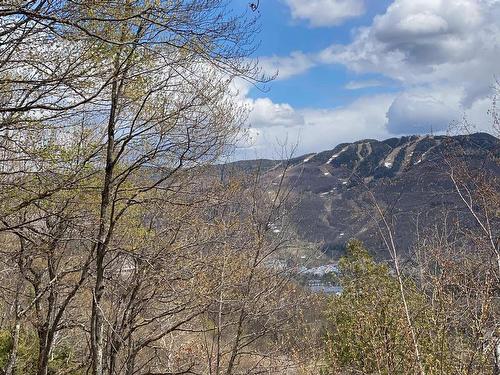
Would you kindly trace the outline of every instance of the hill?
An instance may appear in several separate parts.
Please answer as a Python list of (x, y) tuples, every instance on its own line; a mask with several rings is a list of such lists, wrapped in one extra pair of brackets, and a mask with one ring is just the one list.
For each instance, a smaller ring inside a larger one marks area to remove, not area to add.
[(417, 235), (433, 230), (443, 230), (446, 226), (450, 236), (458, 234), (452, 227), (456, 217), (466, 219), (468, 215), (454, 190), (449, 174), (452, 168), (465, 168), (478, 174), (483, 173), (500, 177), (497, 159), (500, 155), (500, 140), (486, 133), (476, 133), (471, 135), (451, 136), (410, 136), (379, 141), (370, 139), (341, 144), (330, 150), (308, 154), (288, 160), (270, 161), (240, 161), (231, 165), (246, 173), (258, 167), (269, 182), (269, 189), (276, 188), (286, 167), (284, 183), (293, 188), (294, 193), (289, 207), (293, 223), (299, 236), (306, 241), (320, 243), (324, 251), (335, 257), (339, 257), (348, 238), (360, 238), (379, 259), (387, 258), (387, 251), (379, 232), (380, 218), (374, 207), (374, 198), (383, 210), (394, 229), (398, 246), (405, 252), (410, 252)]

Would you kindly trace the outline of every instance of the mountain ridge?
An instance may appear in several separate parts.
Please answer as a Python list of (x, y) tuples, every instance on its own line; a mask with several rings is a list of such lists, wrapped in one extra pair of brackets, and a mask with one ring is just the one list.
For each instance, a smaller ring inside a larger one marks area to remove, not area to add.
[(454, 162), (459, 162), (474, 171), (483, 171), (494, 176), (500, 176), (499, 163), (494, 161), (500, 156), (500, 140), (489, 133), (475, 133), (468, 135), (447, 136), (443, 135), (407, 136), (379, 141), (367, 139), (349, 143), (342, 143), (329, 150), (306, 154), (287, 160), (274, 160), (264, 159), (231, 163), (232, 167), (249, 172), (258, 168), (271, 189), (277, 187), (285, 169), (284, 183), (294, 189), (289, 213), (299, 237), (309, 242), (319, 243), (323, 250), (335, 258), (342, 254), (345, 242), (350, 238), (360, 238), (378, 258), (387, 258), (388, 254), (380, 235), (373, 203), (374, 198), (393, 223), (396, 241), (405, 254), (410, 253), (418, 231), (425, 231), (444, 219), (443, 226), (457, 217), (466, 217), (467, 213), (453, 193), (453, 187), (449, 178), (449, 169)]

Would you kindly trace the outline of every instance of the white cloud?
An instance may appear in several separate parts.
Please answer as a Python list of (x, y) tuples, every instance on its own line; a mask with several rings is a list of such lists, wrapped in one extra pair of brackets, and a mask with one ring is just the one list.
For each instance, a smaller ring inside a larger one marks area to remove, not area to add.
[[(340, 63), (357, 72), (374, 72), (381, 73), (409, 85), (437, 82), (436, 80), (451, 82), (468, 81), (468, 74), (463, 75), (471, 68), (482, 75), (480, 82), (475, 77), (473, 86), (489, 86), (494, 72), (491, 65), (492, 58), (500, 53), (500, 25), (495, 21), (500, 12), (500, 5), (478, 0), (395, 0), (385, 13), (374, 18), (372, 25), (358, 30), (352, 43), (347, 45), (333, 45), (320, 53), (320, 60), (327, 63)], [(476, 92), (484, 94), (483, 89)], [(481, 69), (481, 65), (488, 69)]]
[(456, 120), (460, 117), (460, 113), (455, 106), (450, 106), (441, 100), (428, 94), (403, 93), (394, 100), (387, 112), (387, 130), (394, 134), (418, 134), (445, 131), (452, 121)]
[(347, 83), (344, 87), (345, 89), (352, 90), (356, 90), (366, 88), (371, 88), (376, 87), (383, 86), (383, 82), (379, 80), (361, 80), (359, 81), (351, 81)]
[(284, 0), (290, 8), (293, 19), (300, 19), (307, 20), (311, 26), (315, 27), (330, 26), (336, 26), (348, 19), (360, 16), (365, 13), (365, 8), (363, 0)]
[(262, 69), (264, 73), (270, 76), (274, 76), (277, 72), (276, 80), (286, 79), (301, 74), (305, 72), (315, 65), (315, 62), (311, 56), (307, 55), (300, 51), (295, 51), (287, 56), (277, 56), (263, 57), (259, 59), (259, 65)]
[[(441, 122), (440, 128), (446, 127), (453, 111), (457, 116), (473, 107), (475, 102), (487, 97), (491, 92), (491, 86), (494, 78), (500, 71), (497, 61), (500, 51), (500, 25), (497, 21), (500, 14), (500, 2), (488, 0), (395, 0), (383, 14), (375, 17), (371, 26), (357, 29), (353, 42), (347, 45), (333, 45), (319, 53), (319, 61), (326, 63), (338, 63), (357, 73), (378, 73), (399, 81), (404, 89), (404, 93), (391, 106), (388, 125), (390, 130), (403, 133), (404, 127), (408, 133), (417, 130), (425, 123), (437, 125)], [(442, 99), (451, 95), (454, 100)]]
[(332, 109), (318, 109), (312, 108), (297, 110), (287, 104), (274, 104), (268, 99), (259, 99), (255, 102), (265, 103), (264, 107), (286, 109), (287, 116), (283, 116), (290, 120), (296, 117), (296, 121), (284, 121), (282, 116), (276, 116), (280, 111), (269, 110), (261, 111), (260, 105), (256, 106), (250, 116), (252, 118), (258, 117), (260, 121), (257, 129), (254, 125), (250, 130), (251, 142), (246, 144), (244, 154), (239, 150), (239, 156), (248, 158), (265, 157), (277, 157), (279, 145), (287, 141), (289, 148), (297, 144), (296, 155), (311, 152), (316, 152), (332, 148), (341, 142), (350, 142), (365, 138), (374, 138), (381, 139), (391, 137), (385, 126), (386, 120), (386, 112), (396, 96), (391, 94), (363, 97), (346, 106)]
[(237, 158), (281, 158), (281, 145), (286, 144), (289, 149), (298, 145), (294, 155), (298, 155), (330, 149), (340, 143), (370, 138), (379, 140), (402, 135), (414, 134), (445, 133), (452, 123), (461, 121), (464, 116), (472, 127), (468, 130), (492, 132), (492, 122), (487, 112), (491, 105), (491, 98), (478, 99), (467, 111), (460, 106), (461, 93), (456, 91), (452, 87), (436, 86), (438, 87), (418, 88), (397, 94), (382, 94), (361, 97), (347, 105), (330, 109), (318, 109), (314, 108), (296, 109), (286, 103), (276, 104), (267, 98), (255, 100), (250, 117), (251, 121), (245, 144), (241, 143), (237, 152)]
[(398, 32), (402, 35), (406, 34), (410, 36), (417, 35), (421, 36), (430, 35), (438, 35), (444, 32), (447, 32), (449, 28), (448, 22), (440, 16), (427, 12), (412, 14), (405, 18), (398, 21), (399, 22), (395, 25)]
[[(232, 79), (230, 85), (229, 90), (229, 94), (232, 95), (236, 96), (236, 99), (240, 101), (246, 101), (246, 97), (247, 97), (252, 87), (252, 83), (248, 81), (241, 78), (234, 78), (236, 79)], [(223, 78), (227, 79), (227, 76)]]
[(304, 118), (298, 113), (287, 103), (281, 103), (277, 104), (272, 102), (269, 98), (260, 98), (253, 101), (250, 105), (249, 126), (253, 128), (276, 127), (274, 126), (287, 127), (304, 126)]
[(362, 139), (370, 138), (381, 139), (390, 137), (385, 125), (386, 123), (386, 114), (394, 98), (394, 94), (385, 94), (362, 97), (347, 105), (332, 109), (307, 109), (300, 111), (305, 119), (306, 125), (302, 134), (301, 133), (302, 146), (306, 152), (319, 151), (331, 148), (342, 142), (351, 142)]

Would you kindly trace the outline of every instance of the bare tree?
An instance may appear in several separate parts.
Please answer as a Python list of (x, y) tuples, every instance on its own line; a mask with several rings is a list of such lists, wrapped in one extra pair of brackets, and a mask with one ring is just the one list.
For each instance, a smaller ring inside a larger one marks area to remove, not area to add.
[[(46, 214), (37, 207), (46, 199), (57, 199), (56, 194), (82, 189), (98, 193), (98, 198), (88, 202), (91, 211), (97, 214), (93, 233), (87, 237), (92, 245), (80, 269), (81, 280), (74, 286), (79, 288), (89, 274), (94, 281), (90, 337), (93, 372), (100, 375), (105, 371), (104, 354), (110, 330), (103, 303), (106, 291), (106, 269), (114, 267), (113, 248), (120, 224), (134, 207), (147, 203), (153, 191), (169, 191), (178, 173), (216, 159), (238, 133), (243, 119), (239, 105), (231, 98), (229, 86), (234, 77), (256, 81), (256, 68), (245, 59), (253, 48), (254, 19), (231, 14), (228, 4), (223, 1), (193, 1), (186, 2), (96, 1), (91, 4), (85, 1), (50, 1), (3, 3), (0, 9), (2, 38), (0, 90), (2, 99), (1, 122), (6, 169), (4, 181), (20, 199), (6, 206), (2, 230), (22, 235), (22, 231), (33, 231), (45, 222), (62, 217), (65, 226), (66, 213)], [(49, 304), (48, 319), (53, 327), (44, 341), (49, 347), (42, 349), (40, 374), (47, 371), (46, 357), (61, 317), (52, 306), (54, 287), (42, 288), (37, 301), (45, 297)], [(53, 163), (74, 164), (70, 174), (53, 173), (53, 184), (47, 184)], [(49, 139), (57, 151), (48, 156), (39, 154), (40, 145)], [(30, 148), (17, 149), (26, 133), (36, 136)], [(64, 147), (70, 137), (81, 141), (77, 148)], [(30, 207), (32, 217), (18, 218), (19, 210)], [(49, 253), (61, 245), (58, 235), (54, 235), (53, 245), (49, 245)], [(60, 277), (49, 266), (49, 280)], [(94, 184), (85, 185), (84, 178), (91, 178)], [(76, 243), (76, 247), (82, 252), (86, 245)], [(18, 194), (22, 189), (30, 193), (26, 196)], [(32, 248), (23, 242), (21, 249)], [(71, 300), (76, 290), (67, 294)], [(38, 166), (36, 155), (44, 168)], [(33, 283), (38, 285), (38, 273)]]

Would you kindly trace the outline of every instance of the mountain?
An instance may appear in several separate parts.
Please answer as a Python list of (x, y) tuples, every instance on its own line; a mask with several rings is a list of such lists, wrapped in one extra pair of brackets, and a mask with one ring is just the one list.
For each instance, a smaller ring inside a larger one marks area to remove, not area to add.
[(474, 225), (455, 192), (449, 174), (451, 168), (466, 168), (476, 173), (485, 173), (495, 176), (500, 176), (498, 160), (500, 153), (500, 140), (486, 133), (477, 133), (466, 136), (410, 136), (379, 141), (370, 139), (341, 144), (330, 150), (301, 156), (288, 160), (264, 160), (240, 161), (231, 165), (247, 173), (258, 167), (269, 182), (269, 189), (277, 188), (285, 167), (284, 183), (294, 189), (289, 208), (293, 225), (301, 238), (306, 241), (320, 243), (324, 251), (335, 257), (341, 255), (346, 241), (351, 238), (361, 239), (378, 258), (383, 259), (389, 257), (379, 230), (380, 218), (374, 205), (376, 201), (394, 228), (396, 243), (403, 252), (409, 252), (418, 234), (451, 225), (457, 216), (467, 221), (470, 226)]

